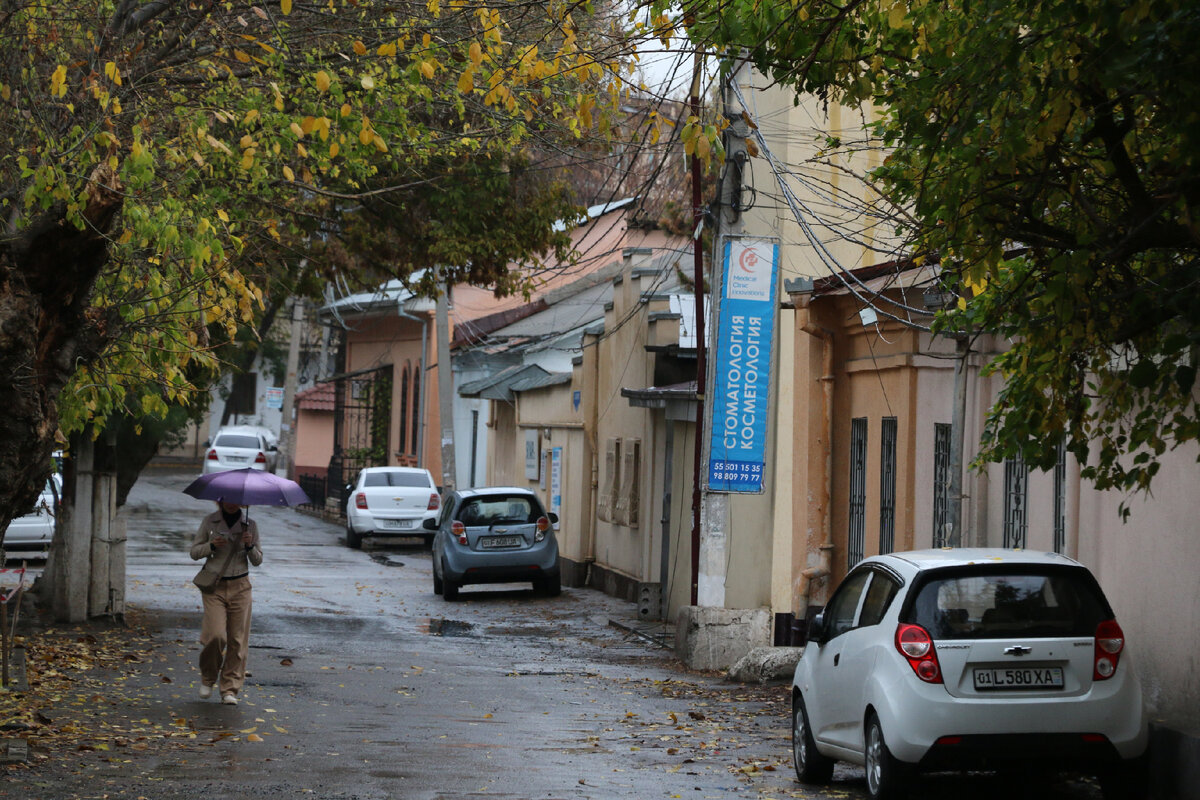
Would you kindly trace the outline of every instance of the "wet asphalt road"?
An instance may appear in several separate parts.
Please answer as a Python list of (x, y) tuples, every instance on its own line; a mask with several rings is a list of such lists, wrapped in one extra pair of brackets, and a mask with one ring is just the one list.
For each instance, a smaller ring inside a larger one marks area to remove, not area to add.
[[(610, 619), (633, 621), (634, 607), (593, 590), (565, 588), (560, 598), (541, 598), (523, 584), (465, 588), (459, 601), (447, 603), (432, 593), (429, 553), (419, 546), (349, 550), (341, 528), (291, 509), (255, 507), (265, 560), (252, 574), (255, 604), (248, 681), (236, 708), (198, 699), (195, 666), (201, 602), (189, 581), (197, 566), (185, 554), (194, 528), (213, 505), (181, 494), (192, 473), (162, 468), (144, 475), (128, 499), (128, 617), (163, 645), (128, 711), (130, 720), (189, 726), (198, 735), (188, 743), (76, 764), (11, 775), (0, 786), (0, 796), (39, 798), (410, 798), (417, 800), (452, 798), (865, 798), (861, 771), (839, 765), (833, 784), (819, 791), (796, 783), (791, 769), (787, 687), (744, 687), (715, 675), (687, 671), (665, 650), (609, 624)], [(928, 780), (921, 793), (938, 797), (1012, 797), (1012, 775)], [(1092, 797), (1090, 786), (1061, 782), (1048, 797)]]

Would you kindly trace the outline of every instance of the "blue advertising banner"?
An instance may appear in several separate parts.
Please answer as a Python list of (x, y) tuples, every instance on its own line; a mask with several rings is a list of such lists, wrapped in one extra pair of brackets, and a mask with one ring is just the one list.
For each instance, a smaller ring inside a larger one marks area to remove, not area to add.
[(710, 389), (711, 427), (708, 478), (709, 491), (755, 493), (763, 490), (773, 337), (776, 313), (776, 280), (779, 245), (769, 240), (730, 238), (725, 241), (715, 349), (715, 366)]

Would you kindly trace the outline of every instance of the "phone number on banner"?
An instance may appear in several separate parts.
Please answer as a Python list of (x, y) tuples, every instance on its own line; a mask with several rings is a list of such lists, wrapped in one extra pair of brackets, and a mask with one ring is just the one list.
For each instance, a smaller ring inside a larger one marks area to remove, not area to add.
[(759, 462), (745, 462), (713, 461), (710, 465), (710, 484), (715, 484), (719, 482), (727, 482), (760, 486), (762, 480), (763, 464)]

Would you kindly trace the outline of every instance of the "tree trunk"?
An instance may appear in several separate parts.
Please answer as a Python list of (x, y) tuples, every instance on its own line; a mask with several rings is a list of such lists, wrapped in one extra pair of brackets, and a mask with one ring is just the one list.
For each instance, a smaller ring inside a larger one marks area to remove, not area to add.
[(92, 309), (89, 302), (97, 278), (108, 259), (106, 234), (121, 205), (121, 187), (114, 172), (104, 166), (93, 173), (84, 214), (87, 224), (81, 229), (65, 220), (65, 207), (52, 208), (15, 236), (0, 239), (0, 376), (0, 409), (4, 409), (4, 424), (0, 426), (0, 531), (6, 530), (11, 520), (32, 508), (52, 468), (51, 458), (58, 426), (58, 401), (61, 391), (79, 365), (93, 360), (103, 346), (107, 321)]

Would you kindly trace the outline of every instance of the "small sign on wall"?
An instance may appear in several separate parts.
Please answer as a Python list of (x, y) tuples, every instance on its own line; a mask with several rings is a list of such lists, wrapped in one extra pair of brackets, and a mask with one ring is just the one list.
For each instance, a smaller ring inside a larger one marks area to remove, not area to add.
[(270, 387), (266, 389), (266, 404), (269, 409), (282, 409), (284, 397), (284, 389), (279, 387)]
[(538, 480), (540, 476), (540, 442), (539, 431), (535, 428), (528, 428), (524, 430), (525, 436), (525, 477), (529, 480)]

